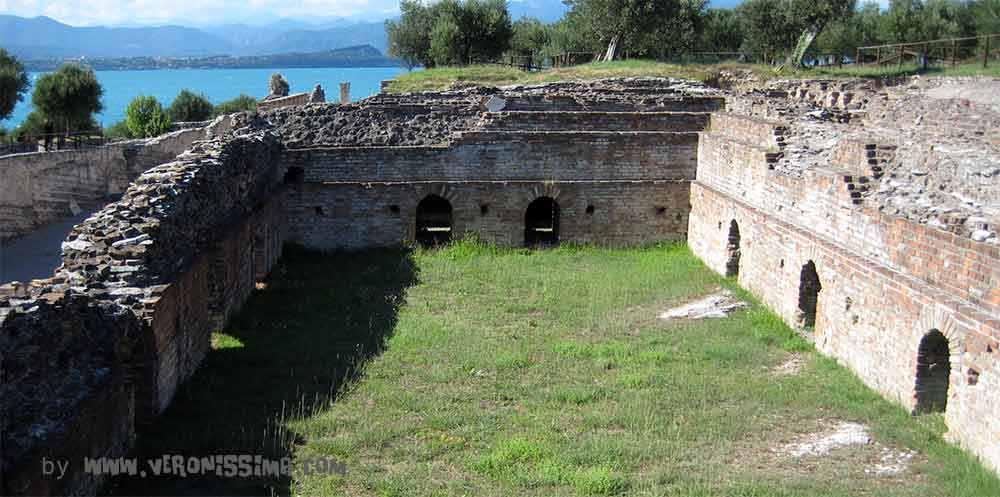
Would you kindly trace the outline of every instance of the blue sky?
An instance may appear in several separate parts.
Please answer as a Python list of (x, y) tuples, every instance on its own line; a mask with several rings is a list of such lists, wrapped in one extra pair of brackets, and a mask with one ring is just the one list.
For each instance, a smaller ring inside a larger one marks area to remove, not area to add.
[[(252, 24), (266, 24), (282, 18), (322, 21), (334, 18), (347, 18), (359, 20), (380, 20), (398, 13), (398, 0), (168, 0), (0, 0), (0, 13), (31, 17), (43, 15), (71, 25), (151, 25), (168, 23), (194, 26), (240, 22)], [(731, 6), (737, 4), (742, 0), (711, 0), (711, 6)], [(558, 4), (559, 0), (508, 0), (514, 1)], [(878, 0), (885, 6), (889, 0)]]

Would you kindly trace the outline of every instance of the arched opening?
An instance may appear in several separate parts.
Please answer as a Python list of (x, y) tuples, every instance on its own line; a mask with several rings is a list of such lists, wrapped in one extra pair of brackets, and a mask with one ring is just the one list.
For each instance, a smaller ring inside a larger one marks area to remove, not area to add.
[(816, 319), (819, 293), (822, 289), (818, 274), (814, 262), (810, 260), (802, 267), (800, 278), (799, 299), (798, 306), (798, 321), (800, 326), (804, 328), (813, 328), (816, 323)]
[(305, 173), (303, 167), (293, 166), (288, 168), (283, 178), (284, 184), (293, 185), (302, 184), (304, 181), (304, 175)]
[(922, 338), (918, 348), (917, 364), (915, 388), (916, 400), (915, 412), (919, 413), (938, 412), (944, 412), (946, 408), (949, 386), (950, 364), (950, 353), (948, 340), (938, 329), (933, 329)]
[(528, 206), (525, 216), (525, 245), (529, 247), (539, 245), (555, 245), (559, 243), (559, 205), (552, 197), (539, 197)]
[(740, 233), (738, 224), (735, 220), (731, 220), (726, 250), (727, 256), (725, 275), (728, 277), (738, 276), (740, 259)]
[(418, 204), (416, 214), (416, 241), (425, 246), (433, 246), (447, 243), (451, 240), (452, 230), (452, 206), (445, 198), (433, 194), (427, 196)]

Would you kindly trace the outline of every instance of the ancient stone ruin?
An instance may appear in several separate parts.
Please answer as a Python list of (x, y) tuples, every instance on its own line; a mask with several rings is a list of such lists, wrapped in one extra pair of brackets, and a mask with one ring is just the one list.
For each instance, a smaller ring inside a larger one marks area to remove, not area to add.
[(36, 468), (40, 457), (68, 459), (123, 455), (131, 445), (136, 425), (153, 423), (208, 352), (211, 331), (225, 323), (277, 261), (286, 241), (317, 249), (361, 249), (407, 243), (438, 244), (470, 235), (504, 246), (543, 246), (569, 242), (624, 246), (683, 239), (712, 269), (737, 281), (881, 394), (917, 412), (944, 411), (950, 439), (1000, 470), (1000, 428), (995, 413), (1000, 401), (1000, 200), (1000, 109), (986, 96), (1000, 84), (982, 80), (867, 82), (782, 81), (741, 85), (723, 76), (715, 87), (674, 79), (627, 79), (375, 96), (357, 103), (283, 106), (258, 115), (240, 115), (175, 158), (145, 170), (117, 200), (78, 225), (62, 245), (62, 265), (50, 279), (0, 287), (0, 350), (5, 360), (2, 382), (4, 495), (91, 493), (103, 482), (74, 466), (63, 480), (42, 479)]

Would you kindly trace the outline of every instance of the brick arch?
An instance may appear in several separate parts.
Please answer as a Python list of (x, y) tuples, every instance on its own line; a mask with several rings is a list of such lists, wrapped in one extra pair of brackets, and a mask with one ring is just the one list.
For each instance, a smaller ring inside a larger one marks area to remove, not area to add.
[(532, 187), (521, 195), (521, 203), (525, 206), (537, 199), (541, 197), (550, 197), (564, 207), (572, 202), (573, 198), (572, 193), (562, 191), (559, 186), (553, 183), (542, 183)]
[[(961, 348), (965, 338), (960, 331), (954, 316), (954, 312), (942, 306), (924, 306), (921, 310), (920, 315), (915, 325), (915, 329), (911, 331), (911, 345), (910, 350), (916, 350), (920, 342), (926, 334), (935, 328), (948, 339), (950, 354), (957, 359), (961, 354)], [(953, 360), (952, 364), (953, 370), (956, 364)]]
[[(919, 317), (908, 335), (910, 337), (907, 349), (909, 356), (909, 369), (913, 387), (912, 395), (910, 399), (914, 413), (934, 411), (920, 404), (918, 391), (920, 387), (921, 375), (920, 355), (926, 338), (932, 335), (935, 331), (944, 336), (948, 343), (948, 397), (955, 395), (956, 389), (960, 384), (963, 369), (961, 363), (962, 352), (965, 341), (965, 336), (961, 331), (952, 311), (942, 306), (933, 305), (922, 307)], [(947, 404), (951, 403), (946, 401), (944, 411), (948, 413)]]
[(414, 209), (425, 198), (430, 195), (436, 195), (443, 198), (452, 204), (453, 208), (457, 208), (458, 204), (461, 199), (461, 192), (453, 188), (449, 185), (440, 184), (438, 185), (422, 185), (414, 190), (416, 194), (412, 200)]

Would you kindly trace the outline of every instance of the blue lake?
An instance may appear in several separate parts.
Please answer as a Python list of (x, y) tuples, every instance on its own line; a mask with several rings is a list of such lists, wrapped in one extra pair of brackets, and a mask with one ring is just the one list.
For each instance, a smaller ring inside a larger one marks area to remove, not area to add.
[[(96, 117), (103, 126), (109, 126), (123, 119), (126, 107), (133, 98), (141, 94), (155, 96), (165, 108), (183, 88), (205, 94), (214, 104), (231, 99), (243, 93), (259, 98), (268, 95), (268, 79), (273, 72), (280, 72), (287, 79), (293, 93), (311, 91), (316, 84), (323, 85), (328, 100), (339, 99), (339, 83), (347, 81), (351, 83), (351, 100), (358, 100), (379, 92), (380, 80), (391, 79), (406, 69), (400, 68), (297, 68), (293, 69), (187, 69), (131, 71), (96, 71), (97, 76), (104, 89), (103, 103), (105, 109)], [(10, 129), (20, 124), (31, 110), (31, 88), (17, 106), (9, 120), (0, 122), (0, 126)], [(30, 73), (32, 85), (42, 73)]]

